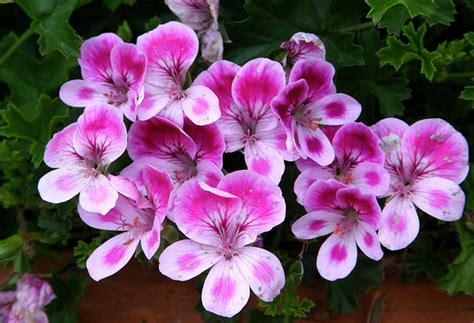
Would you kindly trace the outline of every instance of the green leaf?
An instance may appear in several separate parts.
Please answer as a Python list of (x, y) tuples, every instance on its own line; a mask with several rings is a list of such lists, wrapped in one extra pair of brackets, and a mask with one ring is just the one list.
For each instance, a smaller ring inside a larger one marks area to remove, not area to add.
[(161, 22), (161, 18), (158, 16), (154, 16), (148, 20), (145, 24), (145, 31), (149, 31), (157, 27)]
[(79, 47), (82, 40), (75, 32), (68, 22), (70, 16), (76, 5), (76, 0), (16, 0), (17, 4), (21, 7), (32, 20), (31, 28), (39, 35), (38, 42), (41, 54), (45, 55), (54, 51), (58, 50), (66, 57), (79, 55)]
[(0, 240), (0, 262), (8, 261), (12, 260), (15, 256), (17, 256), (21, 249), (23, 244), (23, 240), (21, 236), (17, 234), (11, 236), (6, 239), (2, 240)]
[(77, 322), (77, 314), (76, 307), (85, 290), (86, 280), (84, 277), (73, 274), (66, 278), (64, 278), (54, 273), (53, 276), (49, 281), (52, 288), (57, 297), (46, 307), (50, 323), (73, 323)]
[(357, 262), (356, 268), (352, 271), (350, 275), (343, 279), (327, 283), (326, 298), (329, 308), (340, 314), (347, 314), (352, 312), (357, 309), (358, 303), (358, 293), (380, 283), (381, 277), (381, 271), (378, 263), (365, 258), (359, 258)]
[(29, 151), (32, 156), (32, 160), (36, 168), (40, 165), (43, 158), (44, 147), (51, 137), (53, 127), (68, 116), (69, 109), (62, 104), (58, 98), (52, 100), (47, 96), (41, 96), (37, 106), (35, 115), (28, 116), (16, 106), (12, 103), (8, 104), (7, 109), (0, 112), (0, 115), (5, 124), (4, 126), (0, 127), (0, 135), (21, 139), (26, 139), (31, 143)]
[(102, 0), (103, 5), (107, 7), (110, 10), (115, 11), (121, 4), (125, 4), (131, 6), (135, 3), (136, 0)]
[(170, 243), (176, 242), (179, 238), (179, 234), (177, 230), (171, 225), (168, 224), (162, 231), (161, 233), (161, 237), (169, 243), (172, 244)]
[(456, 228), (461, 246), (461, 250), (459, 254), (455, 259), (448, 267), (449, 272), (439, 283), (440, 288), (446, 291), (451, 295), (462, 293), (469, 295), (474, 295), (474, 233), (468, 229), (464, 223), (458, 221), (456, 224)]
[(470, 85), (471, 86), (466, 86), (462, 92), (461, 91), (460, 97), (461, 99), (468, 100), (474, 100), (474, 86)]
[(435, 24), (441, 24), (448, 25), (454, 21), (454, 16), (456, 12), (454, 4), (452, 0), (433, 0), (437, 6), (436, 10), (431, 14), (426, 16), (425, 18), (428, 24), (431, 26)]
[(403, 35), (409, 42), (403, 42), (398, 36), (387, 36), (387, 46), (378, 51), (377, 54), (380, 59), (381, 67), (388, 64), (391, 65), (397, 70), (403, 65), (413, 60), (419, 60), (421, 63), (421, 72), (427, 79), (432, 80), (437, 69), (434, 64), (435, 59), (440, 55), (436, 52), (429, 52), (424, 46), (423, 39), (427, 29), (426, 25), (421, 26), (417, 31), (412, 22), (402, 28)]
[(120, 37), (121, 37), (124, 42), (131, 42), (131, 41), (133, 38), (133, 34), (131, 29), (127, 21), (125, 19), (122, 24), (118, 27), (116, 34)]
[(76, 262), (77, 267), (81, 269), (86, 269), (86, 262), (88, 258), (96, 248), (98, 248), (109, 235), (107, 232), (101, 231), (100, 236), (93, 239), (90, 243), (86, 243), (85, 241), (79, 240), (73, 250), (73, 254)]

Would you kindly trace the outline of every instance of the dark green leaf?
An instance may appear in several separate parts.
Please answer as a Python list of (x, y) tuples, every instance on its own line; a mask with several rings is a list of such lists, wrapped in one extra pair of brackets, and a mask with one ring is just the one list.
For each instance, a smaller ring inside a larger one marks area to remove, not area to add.
[(410, 245), (407, 255), (404, 262), (404, 266), (410, 279), (413, 280), (421, 274), (425, 274), (429, 279), (436, 280), (446, 274), (446, 270), (447, 260), (434, 248), (432, 239), (425, 235), (420, 234), (417, 238), (414, 243)]
[(77, 322), (77, 315), (76, 308), (79, 301), (84, 292), (86, 283), (86, 278), (73, 274), (66, 278), (62, 278), (61, 276), (54, 274), (52, 278), (49, 281), (57, 297), (46, 307), (50, 323), (73, 323)]
[(136, 0), (102, 0), (102, 3), (109, 9), (113, 11), (115, 11), (121, 4), (125, 4), (131, 6), (135, 3)]
[(6, 239), (2, 240), (0, 240), (0, 262), (8, 261), (14, 258), (20, 251), (23, 244), (23, 240), (21, 236), (16, 234), (17, 235), (13, 235)]
[(116, 34), (120, 37), (121, 37), (124, 42), (130, 42), (132, 41), (133, 35), (132, 31), (127, 21), (125, 19), (122, 24), (118, 27)]

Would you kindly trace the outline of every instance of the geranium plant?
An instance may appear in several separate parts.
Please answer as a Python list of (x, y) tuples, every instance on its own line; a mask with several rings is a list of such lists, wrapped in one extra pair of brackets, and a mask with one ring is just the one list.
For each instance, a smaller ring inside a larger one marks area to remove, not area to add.
[[(381, 282), (382, 271), (396, 271), (412, 279), (422, 271), (449, 293), (474, 294), (472, 211), (473, 178), (469, 173), (469, 144), (473, 94), (474, 38), (463, 20), (474, 12), (470, 3), (430, 0), (421, 5), (415, 0), (401, 2), (278, 0), (215, 1), (211, 0), (121, 1), (20, 1), (2, 6), (9, 15), (22, 17), (3, 31), (0, 43), (0, 79), (4, 95), (0, 105), (0, 173), (3, 181), (0, 196), (4, 224), (0, 230), (0, 261), (8, 273), (0, 291), (0, 319), (10, 322), (48, 322), (76, 321), (74, 309), (84, 289), (86, 278), (77, 274), (85, 270), (93, 281), (111, 279), (134, 258), (177, 283), (201, 276), (204, 282), (200, 289), (203, 317), (260, 320), (276, 316), (286, 321), (305, 317), (315, 310), (313, 300), (299, 297), (298, 285), (319, 280), (326, 282), (328, 310), (347, 313), (356, 309), (358, 292)], [(73, 261), (46, 271), (31, 266), (52, 251), (60, 250)], [(93, 12), (99, 16), (115, 12), (107, 18), (85, 23), (80, 17)], [(247, 306), (251, 291), (260, 300), (256, 308)], [(450, 33), (454, 20), (459, 18), (458, 37)], [(419, 253), (421, 243), (433, 259)], [(15, 33), (23, 27), (27, 30), (19, 37)], [(356, 287), (350, 287), (353, 279), (360, 279)], [(435, 253), (434, 245), (445, 251)]]

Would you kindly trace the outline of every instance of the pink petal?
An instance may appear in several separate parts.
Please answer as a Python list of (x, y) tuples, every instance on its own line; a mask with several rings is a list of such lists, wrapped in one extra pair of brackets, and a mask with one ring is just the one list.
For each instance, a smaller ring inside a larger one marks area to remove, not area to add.
[(342, 93), (328, 95), (323, 97), (314, 102), (310, 109), (314, 111), (312, 115), (317, 118), (320, 118), (320, 123), (324, 125), (342, 125), (356, 120), (359, 116), (362, 110), (360, 103), (350, 96)]
[(185, 115), (194, 123), (201, 126), (213, 123), (219, 119), (221, 115), (218, 98), (212, 91), (204, 86), (196, 85), (184, 90), (184, 98), (180, 100)]
[(176, 84), (181, 87), (184, 83), (187, 71), (197, 56), (198, 50), (198, 40), (196, 35), (192, 29), (181, 23), (177, 22), (170, 22), (165, 24), (162, 24), (153, 30), (142, 35), (137, 38), (137, 45), (140, 50), (146, 54), (148, 61), (145, 81), (151, 85), (155, 86), (154, 92), (162, 92), (163, 85), (167, 83)]
[(332, 281), (347, 277), (354, 268), (357, 260), (357, 251), (356, 242), (351, 233), (341, 235), (334, 233), (322, 244), (317, 256), (317, 260), (316, 262), (318, 271), (323, 278)]
[(424, 174), (446, 178), (451, 180), (458, 184), (464, 180), (468, 173), (469, 168), (468, 163), (469, 156), (467, 142), (463, 135), (442, 119), (426, 119), (415, 123), (405, 132), (402, 141), (402, 150), (405, 170), (409, 173), (416, 172), (420, 175)]
[(196, 180), (191, 180), (184, 183), (178, 191), (174, 202), (173, 217), (179, 229), (189, 238), (197, 242), (209, 245), (218, 246), (222, 244), (222, 231), (224, 227), (227, 236), (235, 234), (236, 230), (231, 218), (241, 213), (242, 203), (240, 199), (228, 193), (215, 190), (211, 192), (209, 189), (203, 189), (203, 185)]
[(371, 127), (375, 134), (381, 139), (382, 139), (388, 136), (393, 135), (397, 136), (398, 138), (402, 138), (404, 133), (409, 127), (405, 122), (399, 119), (395, 118), (386, 118), (381, 120)]
[(291, 66), (299, 60), (315, 58), (323, 60), (325, 59), (325, 47), (319, 37), (311, 33), (297, 32), (292, 36), (290, 40), (281, 44), (281, 48), (288, 51), (287, 57), (285, 58), (285, 62), (288, 62)]
[(388, 190), (390, 183), (390, 175), (386, 169), (379, 164), (363, 162), (354, 167), (351, 173), (352, 180), (351, 180), (350, 184), (362, 188), (360, 189), (376, 196), (382, 196), (386, 194)]
[(412, 188), (414, 204), (426, 213), (442, 221), (455, 221), (461, 218), (462, 216), (465, 203), (465, 194), (455, 182), (441, 177), (431, 177), (415, 182)]
[(329, 179), (334, 178), (334, 175), (330, 167), (323, 167), (315, 165), (315, 166), (305, 169), (296, 179), (294, 185), (294, 191), (297, 196), (298, 203), (303, 204), (306, 194), (310, 186), (315, 182), (319, 180), (323, 181)]
[(334, 211), (313, 211), (303, 216), (293, 223), (291, 229), (296, 238), (301, 239), (307, 240), (312, 239), (326, 235), (335, 231), (336, 225), (342, 222), (346, 218), (341, 214)]
[(288, 138), (284, 129), (281, 125), (278, 125), (274, 128), (269, 130), (261, 131), (255, 134), (254, 138), (260, 142), (272, 148), (280, 153), (284, 160), (290, 161), (294, 161), (295, 159), (299, 157), (295, 151), (292, 151), (292, 146), (288, 150), (287, 143)]
[(231, 317), (239, 313), (248, 301), (250, 294), (249, 286), (241, 272), (236, 266), (235, 261), (229, 260), (223, 260), (216, 264), (210, 271), (204, 283), (202, 294), (202, 301), (204, 308), (208, 311), (221, 316), (227, 317)]
[(171, 192), (173, 191), (173, 184), (172, 184), (169, 176), (165, 173), (156, 169), (151, 166), (146, 166), (143, 171), (143, 175), (144, 186), (146, 187), (148, 199), (152, 202), (155, 210), (155, 215), (160, 219), (160, 224), (165, 216), (168, 210), (168, 206)]
[(152, 157), (164, 160), (179, 161), (181, 156), (190, 156), (194, 157), (196, 153), (196, 146), (192, 140), (184, 131), (174, 124), (166, 119), (157, 117), (144, 122), (140, 121), (134, 123), (129, 130), (128, 154), (134, 160), (147, 157)]
[[(232, 85), (232, 95), (237, 105), (243, 109), (247, 109), (248, 113), (255, 118), (263, 114), (270, 109), (270, 104), (272, 100), (283, 88), (285, 84), (285, 74), (281, 65), (274, 61), (264, 58), (257, 58), (246, 63), (237, 74)], [(271, 128), (275, 127), (275, 123)]]
[(127, 133), (122, 114), (115, 108), (109, 105), (101, 104), (94, 104), (85, 108), (84, 113), (78, 118), (77, 127), (73, 139), (74, 148), (78, 154), (87, 159), (97, 163), (108, 164), (117, 159), (125, 151), (127, 144)]
[(363, 162), (369, 162), (384, 165), (384, 154), (378, 145), (379, 140), (370, 128), (362, 123), (357, 123), (353, 122), (342, 126), (336, 133), (332, 141), (336, 157), (340, 164), (350, 162), (351, 164), (355, 164)]
[[(171, 103), (173, 99), (169, 94), (169, 92), (178, 91), (179, 88), (173, 83), (163, 84), (162, 89), (158, 91), (155, 86), (145, 82), (144, 87), (144, 98), (142, 102), (138, 105), (137, 110), (137, 115), (138, 119), (144, 121), (149, 119), (157, 115)], [(177, 109), (178, 119), (182, 120), (182, 113), (181, 109)]]
[(130, 164), (130, 165), (126, 167), (121, 171), (120, 175), (125, 177), (132, 181), (143, 195), (147, 194), (142, 174), (145, 167), (149, 165), (156, 169), (161, 169), (162, 163), (159, 159), (152, 157), (147, 157), (138, 159)]
[(53, 168), (57, 168), (71, 166), (83, 166), (83, 161), (82, 157), (78, 155), (74, 149), (73, 144), (73, 136), (78, 124), (74, 123), (69, 125), (62, 130), (54, 134), (53, 138), (49, 141), (45, 149), (44, 157), (44, 161), (46, 165)]
[(308, 128), (300, 126), (297, 126), (297, 143), (299, 143), (296, 148), (302, 157), (310, 158), (318, 164), (322, 166), (326, 166), (333, 162), (335, 157), (333, 148), (329, 140), (323, 132), (318, 128), (314, 131)]
[(271, 105), (273, 111), (275, 112), (282, 122), (287, 130), (290, 131), (291, 127), (291, 123), (294, 118), (294, 113), (296, 109), (300, 108), (308, 97), (309, 88), (305, 80), (301, 79), (289, 84), (272, 100)]
[(142, 89), (145, 76), (145, 72), (147, 64), (147, 58), (145, 54), (138, 50), (138, 48), (132, 44), (124, 43), (116, 46), (112, 49), (110, 58), (113, 72), (113, 79), (115, 84), (128, 87), (134, 90), (138, 93)]
[(196, 174), (195, 178), (211, 186), (216, 187), (221, 180), (224, 176), (220, 168), (218, 168), (215, 164), (210, 162), (206, 160), (202, 160), (204, 161), (199, 162), (196, 167), (197, 174)]
[(204, 33), (202, 37), (202, 41), (201, 56), (204, 61), (212, 63), (222, 59), (223, 57), (224, 44), (222, 35), (218, 29), (217, 22), (213, 27)]
[(191, 240), (185, 239), (173, 243), (162, 252), (159, 259), (159, 269), (162, 274), (174, 280), (181, 281), (185, 281), (197, 276), (218, 262), (223, 258), (214, 246), (209, 246), (195, 242)]
[(136, 203), (140, 203), (142, 200), (142, 195), (138, 189), (135, 183), (129, 179), (123, 176), (115, 176), (110, 174), (107, 176), (113, 189), (115, 190), (120, 194), (130, 199)]
[(103, 33), (101, 35), (87, 39), (81, 46), (81, 52), (79, 62), (83, 79), (87, 81), (111, 83), (113, 78), (112, 66), (111, 65), (110, 54), (113, 48), (117, 45), (124, 42), (116, 35), (112, 33)]
[(247, 135), (244, 131), (243, 125), (241, 123), (241, 115), (240, 111), (234, 111), (239, 109), (235, 107), (224, 113), (221, 117), (216, 123), (220, 129), (222, 134), (223, 134), (226, 145), (226, 152), (234, 152), (244, 148), (245, 144), (246, 136)]
[(261, 299), (266, 302), (271, 302), (275, 297), (279, 295), (281, 290), (285, 284), (285, 274), (281, 263), (275, 255), (261, 248), (251, 247), (244, 247), (239, 252), (238, 257), (235, 257), (235, 263), (246, 280), (247, 283), (255, 294)]
[(38, 182), (38, 192), (43, 200), (52, 203), (61, 203), (69, 200), (79, 193), (87, 185), (88, 181), (84, 174), (84, 170), (81, 168), (58, 168), (44, 175)]
[(315, 166), (319, 166), (317, 163), (310, 159), (307, 159), (299, 158), (295, 160), (295, 164), (300, 172), (302, 172), (306, 170)]
[(118, 194), (116, 190), (112, 187), (109, 180), (103, 174), (99, 174), (91, 180), (90, 180), (87, 186), (81, 192), (79, 198), (79, 202), (82, 208), (87, 211), (96, 213), (105, 214), (109, 212), (116, 204), (118, 198)]
[(153, 225), (150, 231), (144, 233), (140, 240), (142, 250), (147, 259), (150, 261), (157, 251), (160, 245), (160, 240), (161, 238), (160, 234), (162, 227), (162, 222), (164, 218), (164, 214), (163, 217), (159, 216), (154, 217)]
[(196, 155), (195, 160), (198, 161), (206, 160), (211, 162), (220, 168), (222, 167), (222, 158), (225, 148), (225, 144), (224, 139), (218, 127), (214, 124), (203, 126), (198, 126), (186, 119), (185, 120), (183, 129), (193, 140), (196, 146)]
[(108, 240), (94, 251), (87, 260), (86, 264), (90, 277), (96, 281), (98, 281), (114, 274), (124, 267), (133, 256), (139, 241), (140, 240), (131, 238), (129, 233), (125, 232), (114, 237)]
[(323, 60), (317, 59), (306, 59), (297, 62), (292, 69), (289, 78), (289, 83), (302, 79), (306, 80), (309, 87), (309, 102), (313, 102), (325, 96), (337, 93), (336, 89), (332, 79), (333, 79), (335, 71), (334, 67), (329, 63)]
[(399, 250), (408, 246), (417, 236), (419, 229), (419, 220), (414, 205), (409, 199), (405, 199), (395, 196), (385, 204), (385, 206), (382, 212), (382, 219), (380, 228), (378, 232), (379, 239), (383, 246), (390, 250)]
[(379, 205), (376, 199), (372, 194), (368, 194), (362, 191), (356, 187), (346, 187), (342, 188), (336, 192), (336, 198), (338, 206), (342, 209), (350, 209), (354, 210), (357, 214), (359, 221), (362, 221), (371, 226), (374, 230), (378, 229), (380, 225), (381, 215), (381, 210)]
[(159, 112), (157, 116), (159, 116), (166, 119), (170, 121), (176, 125), (181, 128), (183, 127), (184, 119), (183, 104), (185, 100), (186, 99), (173, 99)]
[(354, 235), (356, 242), (358, 246), (366, 256), (376, 261), (380, 260), (383, 256), (383, 252), (375, 230), (369, 225), (368, 225), (363, 222), (358, 222), (354, 229)]
[(184, 23), (192, 28), (197, 31), (201, 31), (209, 28), (216, 18), (213, 17), (213, 13), (211, 10), (211, 8), (216, 11), (213, 12), (218, 12), (219, 8), (219, 1), (197, 0), (165, 0), (166, 4), (175, 15)]
[(192, 85), (201, 85), (206, 87), (215, 93), (218, 98), (220, 107), (222, 114), (225, 114), (227, 110), (235, 104), (233, 100), (231, 90), (233, 81), (237, 73), (240, 69), (240, 66), (229, 61), (221, 60), (214, 63), (206, 70), (197, 76)]
[(322, 210), (331, 211), (338, 209), (338, 202), (336, 198), (336, 192), (340, 189), (346, 186), (335, 180), (330, 180), (323, 181), (317, 181), (310, 186), (303, 200), (303, 204), (307, 212), (318, 211)]
[(280, 188), (266, 178), (250, 171), (243, 170), (234, 172), (225, 176), (218, 185), (218, 189), (229, 193), (241, 199), (242, 201), (242, 216), (235, 220), (240, 223), (240, 231), (249, 237), (249, 241), (254, 241), (259, 234), (270, 230), (277, 225), (283, 222), (285, 215), (285, 203)]
[(97, 88), (94, 88), (94, 83), (83, 81), (85, 80), (72, 80), (63, 84), (60, 89), (59, 94), (60, 99), (67, 105), (73, 107), (84, 107), (94, 102), (100, 101), (104, 101), (103, 93), (97, 92)]
[(269, 178), (275, 183), (278, 184), (280, 181), (284, 171), (285, 167), (283, 158), (279, 152), (272, 148), (259, 141), (252, 142), (248, 142), (245, 147), (244, 151), (246, 164), (249, 170), (251, 170), (259, 174)]

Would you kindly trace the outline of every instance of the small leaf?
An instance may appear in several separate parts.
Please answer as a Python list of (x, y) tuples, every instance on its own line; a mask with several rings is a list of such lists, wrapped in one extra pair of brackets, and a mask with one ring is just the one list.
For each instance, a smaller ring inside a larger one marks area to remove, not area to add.
[(85, 290), (86, 280), (84, 277), (73, 274), (66, 278), (64, 278), (54, 273), (53, 277), (48, 281), (57, 297), (46, 307), (50, 323), (73, 323), (77, 322), (77, 313), (76, 308), (79, 301)]
[(23, 240), (21, 236), (17, 234), (9, 237), (3, 240), (0, 240), (0, 262), (8, 261), (13, 259), (20, 251), (23, 244)]
[(161, 233), (161, 237), (166, 241), (170, 243), (170, 244), (177, 241), (179, 238), (179, 234), (177, 230), (171, 225), (168, 224), (162, 231)]
[(122, 24), (118, 27), (116, 34), (120, 37), (121, 37), (124, 42), (129, 42), (132, 40), (133, 36), (132, 30), (131, 29), (127, 21), (125, 19)]
[(102, 0), (103, 5), (107, 7), (110, 10), (115, 11), (121, 4), (125, 4), (131, 6), (135, 3), (136, 0)]

